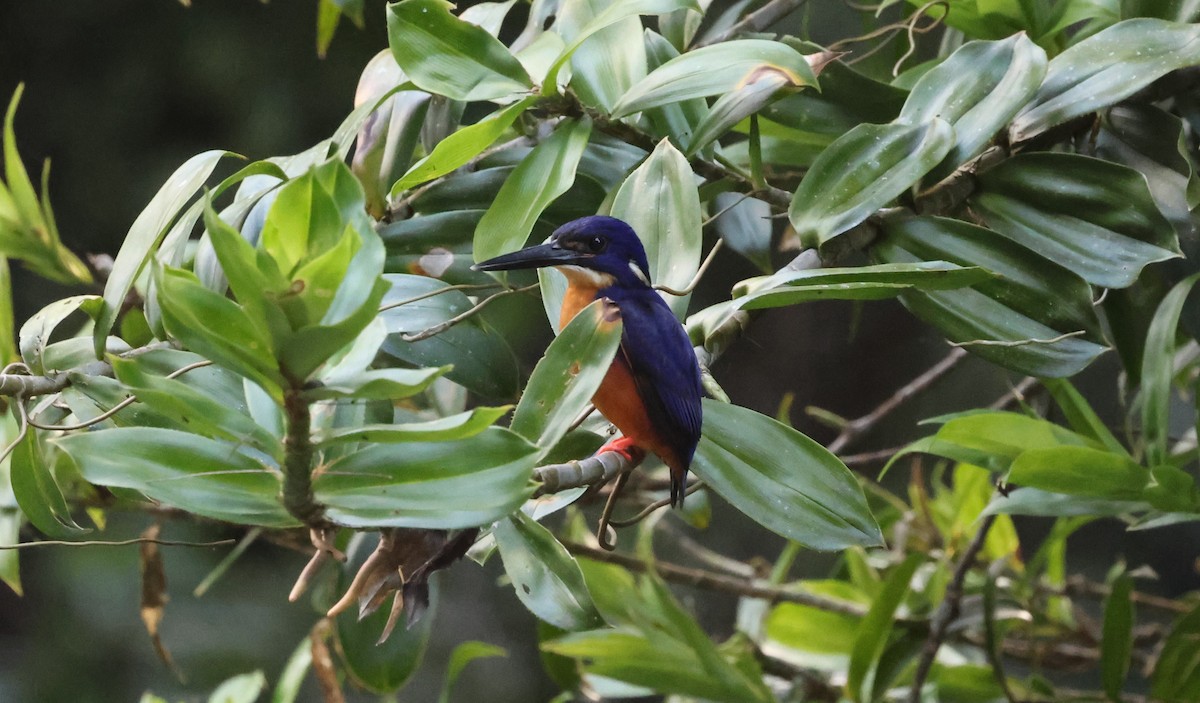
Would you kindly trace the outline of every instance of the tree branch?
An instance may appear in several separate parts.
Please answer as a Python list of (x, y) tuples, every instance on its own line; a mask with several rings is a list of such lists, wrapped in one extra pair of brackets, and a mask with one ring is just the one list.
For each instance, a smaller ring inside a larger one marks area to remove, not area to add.
[(968, 354), (964, 349), (955, 347), (944, 358), (895, 392), (869, 413), (847, 423), (840, 433), (828, 446), (829, 451), (836, 454), (868, 431), (908, 400), (926, 390), (955, 367)]
[(930, 631), (923, 648), (911, 686), (909, 698), (909, 703), (919, 703), (922, 699), (922, 689), (950, 626), (959, 617), (965, 579), (986, 541), (987, 534), (995, 520), (996, 515), (988, 515), (982, 519), (980, 526), (974, 537), (963, 553), (951, 580), (946, 589), (943, 601), (932, 621)]
[[(776, 602), (789, 602), (813, 607), (821, 610), (859, 617), (865, 616), (866, 609), (857, 605), (792, 589), (766, 585), (704, 570), (691, 568), (657, 560), (651, 563), (619, 552), (612, 552), (576, 542), (562, 541), (563, 545), (574, 555), (621, 566), (635, 572), (641, 573), (652, 571), (666, 580), (702, 589)], [(920, 624), (922, 621), (899, 620), (909, 624)]]

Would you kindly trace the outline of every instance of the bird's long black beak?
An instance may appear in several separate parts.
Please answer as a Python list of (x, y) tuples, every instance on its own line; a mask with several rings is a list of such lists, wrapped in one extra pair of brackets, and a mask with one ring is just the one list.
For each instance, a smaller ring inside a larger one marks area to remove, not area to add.
[(542, 244), (497, 257), (476, 264), (471, 268), (479, 271), (489, 271), (538, 268), (550, 266), (567, 265), (578, 262), (585, 257), (578, 252), (562, 248), (552, 244)]

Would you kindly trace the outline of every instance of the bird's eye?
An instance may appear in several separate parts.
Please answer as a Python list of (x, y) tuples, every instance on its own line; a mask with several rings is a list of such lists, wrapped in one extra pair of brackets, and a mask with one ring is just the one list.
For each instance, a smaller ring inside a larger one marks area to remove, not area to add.
[(606, 247), (606, 241), (602, 238), (597, 236), (590, 239), (587, 243), (589, 250), (594, 253), (601, 253)]

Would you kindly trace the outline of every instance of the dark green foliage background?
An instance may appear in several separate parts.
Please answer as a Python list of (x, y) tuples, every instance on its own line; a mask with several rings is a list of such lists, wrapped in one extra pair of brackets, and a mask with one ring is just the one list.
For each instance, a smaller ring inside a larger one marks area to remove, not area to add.
[[(167, 0), (109, 0), (90, 3), (31, 0), (0, 4), (0, 96), (9, 96), (19, 81), (28, 85), (16, 125), (28, 166), (53, 159), (51, 187), (60, 229), (74, 251), (115, 253), (130, 223), (173, 168), (194, 153), (218, 146), (256, 158), (301, 150), (327, 136), (349, 111), (356, 81), (364, 63), (387, 43), (381, 2), (367, 2), (365, 30), (343, 24), (326, 59), (316, 58), (312, 2), (201, 1), (189, 9)], [(170, 699), (207, 692), (227, 676), (261, 667), (273, 681), (289, 652), (278, 644), (299, 641), (312, 619), (307, 602), (288, 606), (283, 598), (305, 558), (261, 542), (201, 601), (189, 592), (220, 558), (216, 553), (168, 548), (166, 559), (171, 595), (162, 636), (189, 680), (182, 685), (156, 660), (138, 617), (138, 566), (136, 548), (27, 552), (22, 557), (25, 598), (0, 587), (0, 701), (128, 701), (149, 689)], [(842, 302), (825, 302), (768, 311), (714, 369), (735, 403), (773, 415), (786, 392), (796, 394), (791, 417), (797, 428), (824, 442), (834, 435), (802, 413), (811, 404), (857, 418), (927, 366), (945, 349), (938, 334), (906, 314), (896, 300), (857, 306)], [(479, 661), (467, 669), (455, 696), (491, 702), (545, 700), (557, 690), (541, 670), (531, 636), (535, 623), (508, 588), (496, 588), (501, 563), (494, 559), (483, 569), (467, 563), (444, 576), (434, 638), (422, 669), (401, 695), (404, 700), (434, 700), (453, 645), (474, 638), (506, 647), (509, 658)], [(1145, 589), (1171, 595), (1200, 587), (1200, 577), (1190, 567), (1200, 552), (1200, 526), (1174, 528), (1179, 541), (1163, 542), (1155, 532), (1126, 532), (1117, 524), (1098, 522), (1080, 531), (1070, 543), (1075, 568), (1100, 580), (1115, 554), (1135, 554), (1163, 577)], [(914, 420), (954, 409), (984, 405), (1007, 389), (1010, 377), (995, 367), (971, 357), (929, 395), (891, 417), (863, 443), (891, 447)], [(720, 503), (705, 543), (739, 560), (776, 554), (784, 541), (747, 521), (722, 518), (735, 512)], [(1119, 366), (1111, 352), (1075, 380), (1105, 417), (1119, 418), (1111, 381)], [(518, 329), (526, 374), (550, 336), (528, 301), (502, 302), (511, 317), (537, 321)], [(65, 293), (15, 267), (14, 292), (19, 320)], [(683, 589), (706, 629), (723, 639), (732, 618), (732, 600)], [(725, 251), (706, 290), (718, 293), (756, 272), (747, 262)], [(815, 17), (814, 39), (854, 33), (837, 10)], [(146, 524), (143, 516), (114, 516), (108, 537), (135, 536)], [(216, 528), (171, 524), (170, 538), (211, 539), (228, 536)], [(796, 576), (823, 575), (833, 557), (807, 552)], [(1023, 544), (1044, 529), (1050, 520), (1019, 520)], [(717, 302), (697, 294), (693, 310)]]

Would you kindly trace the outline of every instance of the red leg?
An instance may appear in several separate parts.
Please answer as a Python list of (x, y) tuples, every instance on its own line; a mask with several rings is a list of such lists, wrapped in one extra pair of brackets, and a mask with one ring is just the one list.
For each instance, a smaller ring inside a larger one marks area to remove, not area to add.
[(635, 461), (635, 457), (631, 449), (640, 450), (632, 438), (622, 436), (606, 443), (596, 452), (596, 456), (607, 452), (617, 452), (631, 462)]

